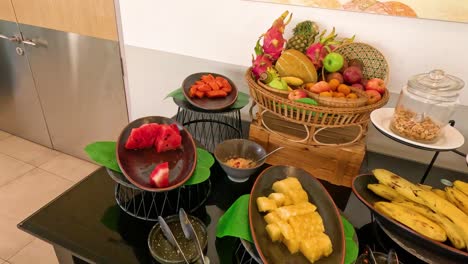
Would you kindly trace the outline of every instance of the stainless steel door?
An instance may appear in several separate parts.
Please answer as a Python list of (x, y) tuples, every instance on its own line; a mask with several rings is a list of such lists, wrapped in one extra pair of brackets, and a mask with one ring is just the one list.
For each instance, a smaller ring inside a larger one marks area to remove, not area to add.
[[(23, 44), (0, 38), (0, 129), (48, 147), (52, 147), (43, 113), (27, 58), (23, 55), (17, 54), (24, 50)], [(19, 34), (18, 23), (0, 20), (0, 34), (9, 37)]]
[(19, 24), (25, 43), (26, 54), (28, 58), (42, 105), (52, 141), (55, 149), (79, 157), (88, 159), (82, 148), (93, 141), (116, 140), (121, 130), (128, 122), (128, 118), (118, 42), (27, 25)]

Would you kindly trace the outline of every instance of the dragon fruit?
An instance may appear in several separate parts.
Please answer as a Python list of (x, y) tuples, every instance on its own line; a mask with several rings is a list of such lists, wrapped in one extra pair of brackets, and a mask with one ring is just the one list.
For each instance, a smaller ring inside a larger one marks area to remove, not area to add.
[[(278, 59), (282, 52), (284, 48), (286, 41), (283, 36), (284, 31), (286, 25), (291, 21), (292, 13), (289, 17), (286, 22), (284, 21), (290, 12), (285, 11), (281, 16), (274, 21), (270, 29), (265, 33), (261, 35), (257, 41), (254, 51), (256, 55), (255, 59), (252, 55), (252, 73), (256, 79), (263, 79), (267, 78), (267, 69), (273, 66), (274, 62)], [(260, 41), (263, 37), (263, 45), (260, 44)]]
[(331, 33), (325, 37), (323, 36), (327, 33), (325, 29), (320, 35), (320, 41), (311, 45), (306, 51), (306, 54), (310, 59), (313, 63), (316, 69), (322, 68), (323, 64), (323, 59), (339, 45), (352, 42), (354, 41), (355, 35), (351, 38), (347, 38), (340, 40), (336, 40), (337, 34), (335, 34), (335, 29), (334, 27)]
[(279, 58), (284, 48), (286, 41), (283, 36), (284, 31), (287, 24), (291, 21), (292, 13), (286, 21), (285, 20), (290, 12), (285, 11), (280, 17), (276, 19), (271, 27), (267, 32), (263, 34), (263, 53), (270, 55), (275, 62)]
[(273, 66), (273, 62), (270, 56), (266, 54), (260, 54), (262, 55), (257, 55), (256, 59), (252, 58), (252, 72), (255, 78), (258, 79), (265, 75), (267, 71), (267, 69)]
[(331, 52), (331, 48), (329, 46), (331, 41), (333, 41), (337, 35), (335, 33), (335, 28), (333, 28), (332, 32), (326, 37), (322, 37), (326, 34), (326, 30), (323, 31), (320, 36), (320, 41), (311, 45), (306, 51), (306, 54), (310, 59), (313, 63), (316, 69), (322, 68), (323, 64), (323, 60), (328, 53)]

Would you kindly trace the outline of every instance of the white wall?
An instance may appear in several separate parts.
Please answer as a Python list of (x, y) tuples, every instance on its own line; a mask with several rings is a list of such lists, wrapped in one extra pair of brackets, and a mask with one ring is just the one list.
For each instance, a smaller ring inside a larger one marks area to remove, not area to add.
[[(460, 77), (468, 84), (468, 52), (464, 51), (468, 44), (468, 24), (420, 19), (397, 17), (285, 5), (273, 4), (236, 0), (200, 0), (190, 1), (120, 0), (122, 18), (124, 42), (129, 45), (154, 49), (244, 66), (250, 65), (251, 55), (258, 36), (269, 28), (273, 20), (287, 9), (293, 13), (293, 20), (286, 33), (290, 36), (293, 25), (305, 19), (317, 21), (321, 27), (330, 29), (335, 25), (341, 37), (356, 34), (357, 40), (371, 44), (380, 50), (386, 57), (390, 65), (390, 90), (398, 92), (410, 76), (436, 68), (440, 68), (451, 74)], [(468, 88), (466, 88), (461, 99), (463, 104), (468, 105)]]

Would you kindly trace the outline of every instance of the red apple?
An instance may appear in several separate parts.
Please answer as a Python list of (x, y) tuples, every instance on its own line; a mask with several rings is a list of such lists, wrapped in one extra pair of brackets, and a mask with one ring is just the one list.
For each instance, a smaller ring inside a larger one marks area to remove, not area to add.
[(364, 86), (360, 83), (357, 83), (353, 84), (350, 86), (355, 87), (361, 90), (364, 90)]
[(349, 84), (359, 83), (361, 81), (362, 77), (362, 72), (360, 68), (355, 66), (349, 66), (343, 73), (344, 81)]
[(366, 85), (366, 90), (374, 90), (382, 94), (385, 92), (385, 83), (382, 79), (376, 78), (372, 78), (374, 79), (369, 80)]
[(363, 62), (359, 59), (351, 59), (350, 61), (349, 59), (348, 65), (349, 67), (354, 66), (355, 66), (361, 69), (361, 71), (364, 67)]
[(328, 74), (326, 79), (328, 83), (329, 82), (331, 81), (329, 80), (335, 79), (339, 81), (341, 85), (344, 82), (342, 74), (338, 72), (335, 72), (333, 73)]
[(331, 89), (330, 85), (325, 81), (322, 81), (318, 82), (311, 87), (310, 88), (309, 90), (314, 93), (320, 94), (322, 92), (330, 91)]
[(305, 98), (307, 97), (307, 93), (304, 90), (298, 89), (296, 90), (291, 91), (288, 95), (288, 99), (293, 100), (302, 99), (300, 98)]
[(382, 97), (380, 93), (375, 90), (366, 90), (366, 94), (367, 94), (369, 98), (367, 102), (368, 105), (373, 104), (379, 101)]

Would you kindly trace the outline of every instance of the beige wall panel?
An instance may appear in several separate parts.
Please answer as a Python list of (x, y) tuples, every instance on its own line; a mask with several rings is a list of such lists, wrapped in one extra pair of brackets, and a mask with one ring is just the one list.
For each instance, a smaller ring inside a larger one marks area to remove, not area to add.
[(113, 0), (20, 0), (12, 0), (18, 21), (20, 23), (63, 31), (76, 33), (88, 36), (112, 40), (118, 39), (116, 26), (114, 4)]
[(0, 19), (3, 20), (14, 22), (16, 22), (16, 20), (14, 12), (12, 8), (10, 0), (0, 0)]

